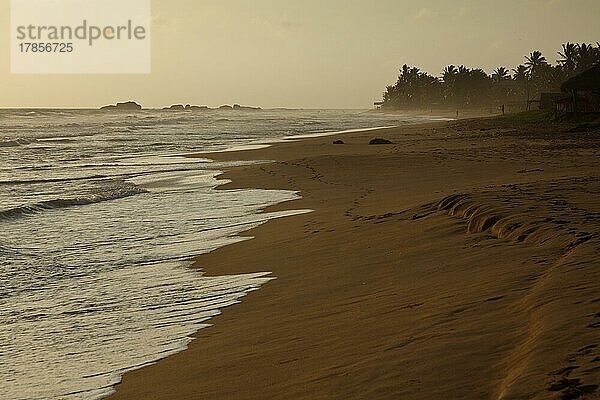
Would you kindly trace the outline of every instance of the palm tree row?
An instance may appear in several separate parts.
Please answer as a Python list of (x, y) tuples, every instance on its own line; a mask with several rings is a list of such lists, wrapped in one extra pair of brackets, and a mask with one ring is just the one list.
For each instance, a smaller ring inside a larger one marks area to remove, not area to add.
[(463, 108), (495, 106), (508, 103), (524, 103), (529, 99), (537, 98), (541, 92), (559, 91), (562, 82), (600, 62), (600, 41), (596, 46), (584, 43), (580, 44), (567, 43), (562, 45), (562, 50), (558, 52), (559, 58), (556, 65), (550, 64), (540, 51), (534, 51), (525, 57), (525, 62), (511, 71), (503, 66), (495, 69), (491, 75), (479, 68), (471, 69), (464, 66), (448, 65), (443, 71), (441, 77), (435, 77), (415, 67), (411, 67), (405, 64), (402, 68), (395, 84), (387, 87), (383, 95), (383, 108), (425, 109), (438, 106)]

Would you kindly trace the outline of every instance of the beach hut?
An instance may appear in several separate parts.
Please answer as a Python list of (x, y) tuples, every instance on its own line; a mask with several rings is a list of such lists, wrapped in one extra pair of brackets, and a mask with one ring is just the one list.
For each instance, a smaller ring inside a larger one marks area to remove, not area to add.
[(556, 102), (566, 96), (562, 93), (542, 92), (540, 95), (540, 99), (539, 110), (554, 110), (556, 107)]
[(563, 107), (569, 112), (578, 113), (600, 113), (600, 63), (591, 68), (573, 77), (562, 84), (561, 89), (563, 92), (569, 94), (569, 100), (562, 100)]

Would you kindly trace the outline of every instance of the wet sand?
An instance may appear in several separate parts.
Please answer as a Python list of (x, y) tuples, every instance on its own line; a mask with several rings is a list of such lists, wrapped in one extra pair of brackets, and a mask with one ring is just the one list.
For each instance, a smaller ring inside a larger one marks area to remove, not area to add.
[[(269, 271), (277, 278), (210, 321), (214, 326), (199, 331), (189, 349), (143, 369), (126, 374), (111, 399), (445, 399), (599, 398), (600, 370), (600, 132), (568, 133), (565, 126), (521, 125), (495, 120), (479, 119), (285, 142), (266, 149), (210, 155), (216, 159), (258, 159), (276, 162), (232, 169), (223, 176), (233, 182), (220, 188), (226, 190), (251, 187), (299, 190), (303, 198), (270, 209), (314, 209), (312, 213), (272, 221), (246, 233), (254, 239), (231, 245), (199, 257), (194, 265), (211, 275)], [(367, 145), (376, 136), (393, 140), (392, 145)], [(344, 145), (332, 145), (333, 139), (343, 139)]]

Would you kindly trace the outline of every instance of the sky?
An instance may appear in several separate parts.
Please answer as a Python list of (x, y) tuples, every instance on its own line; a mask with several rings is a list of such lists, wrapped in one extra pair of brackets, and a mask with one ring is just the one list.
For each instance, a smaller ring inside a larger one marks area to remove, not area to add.
[(299, 0), (152, 0), (152, 62), (150, 74), (132, 75), (88, 75), (11, 74), (9, 47), (10, 0), (0, 1), (0, 107), (96, 107), (118, 101), (134, 100), (146, 107), (159, 107), (178, 103), (214, 106), (236, 103), (263, 107), (316, 108), (370, 108), (380, 98), (385, 86), (395, 82), (400, 67), (406, 63), (438, 76), (448, 64), (480, 67), (489, 72), (500, 66), (513, 68), (524, 61), (524, 56), (534, 50), (541, 50), (550, 62), (556, 62), (562, 42), (600, 42), (600, 0)]

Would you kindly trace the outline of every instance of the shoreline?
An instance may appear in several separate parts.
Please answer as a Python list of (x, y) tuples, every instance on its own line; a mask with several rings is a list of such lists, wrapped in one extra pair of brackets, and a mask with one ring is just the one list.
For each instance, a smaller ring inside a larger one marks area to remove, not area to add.
[[(240, 235), (254, 237), (198, 257), (194, 266), (214, 275), (271, 270), (276, 280), (249, 294), (244, 301), (211, 320), (212, 327), (198, 331), (188, 349), (146, 368), (125, 374), (112, 399), (248, 398), (439, 398), (440, 394), (452, 398), (515, 397), (526, 394), (547, 394), (550, 386), (569, 375), (551, 373), (571, 366), (563, 360), (574, 353), (578, 367), (569, 371), (581, 381), (564, 387), (558, 393), (599, 382), (592, 360), (599, 355), (593, 346), (577, 356), (578, 349), (593, 345), (593, 329), (585, 326), (600, 292), (592, 277), (599, 273), (582, 267), (596, 261), (590, 252), (597, 248), (597, 225), (584, 217), (598, 210), (597, 201), (579, 194), (582, 186), (594, 194), (599, 181), (595, 165), (598, 148), (562, 135), (548, 139), (549, 127), (517, 127), (493, 120), (484, 119), (401, 127), (339, 135), (347, 144), (332, 146), (335, 135), (277, 143), (264, 149), (209, 154), (214, 160), (269, 159), (275, 163), (231, 168), (218, 177), (232, 179), (218, 190), (252, 187), (297, 190), (303, 198), (273, 206), (264, 211), (314, 209), (312, 213), (276, 219)], [(544, 195), (550, 189), (570, 194), (589, 213), (573, 216), (565, 223), (543, 222), (543, 215), (559, 222), (565, 212)], [(558, 286), (565, 268), (586, 272), (572, 287), (586, 286), (581, 293), (568, 290), (557, 299), (544, 290)], [(375, 134), (392, 139), (395, 144), (380, 146), (366, 145)], [(566, 339), (543, 326), (564, 326), (568, 320)], [(527, 214), (528, 208), (540, 209), (540, 221)], [(556, 349), (552, 354), (539, 354), (548, 345)], [(571, 148), (582, 149), (575, 164)], [(572, 310), (572, 302), (580, 302), (577, 310)]]

